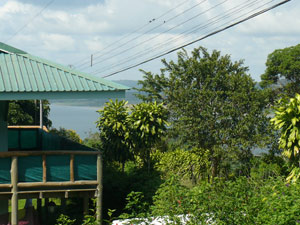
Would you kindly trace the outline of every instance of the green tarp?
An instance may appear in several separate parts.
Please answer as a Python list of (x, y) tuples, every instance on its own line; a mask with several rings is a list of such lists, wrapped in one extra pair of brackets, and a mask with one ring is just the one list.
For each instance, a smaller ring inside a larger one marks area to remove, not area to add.
[[(39, 129), (20, 129), (14, 128), (9, 130), (8, 134), (9, 146), (9, 151), (16, 150), (20, 151), (33, 150), (72, 150), (74, 151), (79, 150), (94, 151), (87, 147), (71, 141), (62, 137), (48, 133)], [(42, 164), (42, 156), (28, 156), (24, 157), (18, 157), (18, 174), (19, 182), (42, 182), (43, 173)], [(47, 171), (47, 181), (70, 181), (70, 155), (52, 155), (46, 157)], [(74, 160), (74, 174), (75, 180), (97, 180), (97, 155), (75, 155)], [(11, 183), (10, 175), (11, 159), (9, 158), (0, 158), (0, 183)]]

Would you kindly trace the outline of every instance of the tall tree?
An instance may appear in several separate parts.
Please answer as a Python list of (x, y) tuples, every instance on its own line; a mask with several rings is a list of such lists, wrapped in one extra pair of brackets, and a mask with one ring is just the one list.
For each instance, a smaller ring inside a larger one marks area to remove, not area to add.
[(242, 65), (244, 61), (232, 62), (229, 55), (222, 56), (220, 52), (215, 50), (210, 54), (205, 48), (201, 47), (196, 49), (192, 52), (191, 56), (184, 50), (178, 54), (177, 62), (163, 60), (164, 67), (161, 71), (161, 75), (154, 75), (149, 72), (144, 72), (144, 80), (139, 83), (143, 85), (141, 91), (149, 93), (143, 98), (150, 101), (154, 98), (164, 101), (171, 114), (172, 127), (176, 129), (178, 135), (186, 145), (209, 150), (212, 167), (212, 176), (218, 176), (220, 169), (220, 163), (227, 158), (245, 158), (249, 159), (251, 156), (251, 148), (263, 140), (262, 135), (268, 123), (264, 110), (268, 100), (265, 91), (256, 88), (256, 84), (247, 73), (248, 68)]
[(126, 107), (127, 102), (123, 100), (121, 101), (116, 100), (114, 101), (110, 100), (110, 101), (106, 103), (104, 108), (98, 111), (100, 116), (97, 122), (97, 127), (99, 128), (100, 132), (101, 147), (104, 152), (104, 155), (109, 158), (117, 161), (122, 164), (122, 171), (124, 171), (124, 166), (126, 161), (132, 157), (132, 153), (130, 151), (130, 140), (128, 139), (129, 135), (129, 131), (128, 110), (127, 105)]
[(299, 87), (300, 79), (300, 43), (298, 45), (276, 50), (270, 54), (268, 56), (266, 63), (266, 68), (265, 72), (261, 77), (261, 86), (265, 88), (268, 87), (272, 87), (274, 96), (277, 96), (282, 93), (290, 97), (294, 97), (295, 93), (300, 93), (300, 85)]
[(167, 121), (167, 112), (164, 108), (162, 104), (157, 104), (156, 102), (152, 103), (145, 103), (145, 102), (133, 106), (131, 113), (128, 118), (131, 125), (131, 132), (130, 138), (132, 139), (133, 147), (134, 152), (141, 157), (141, 158), (148, 167), (148, 173), (150, 170), (150, 154), (153, 147), (160, 140), (164, 134), (166, 129)]

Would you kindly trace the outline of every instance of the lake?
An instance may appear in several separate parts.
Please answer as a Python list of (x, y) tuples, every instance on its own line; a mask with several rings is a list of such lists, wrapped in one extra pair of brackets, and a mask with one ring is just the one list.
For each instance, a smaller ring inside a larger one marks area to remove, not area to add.
[(98, 130), (96, 127), (96, 122), (99, 116), (99, 115), (96, 111), (100, 109), (100, 107), (80, 106), (72, 106), (56, 104), (51, 104), (50, 109), (51, 107), (50, 115), (49, 117), (52, 122), (52, 127), (57, 128), (62, 127), (68, 129), (73, 129), (79, 134), (82, 139), (86, 138), (90, 132), (97, 132)]
[[(86, 138), (90, 132), (97, 132), (98, 130), (96, 127), (96, 122), (99, 116), (99, 115), (96, 111), (103, 108), (104, 104), (109, 100), (106, 99), (76, 99), (72, 100), (50, 100), (50, 115), (49, 117), (52, 122), (52, 127), (57, 128), (62, 127), (68, 129), (72, 129), (76, 131), (80, 135), (81, 139)], [(125, 100), (128, 101), (128, 104), (136, 104), (142, 101), (135, 97), (136, 91), (127, 91), (126, 94)]]

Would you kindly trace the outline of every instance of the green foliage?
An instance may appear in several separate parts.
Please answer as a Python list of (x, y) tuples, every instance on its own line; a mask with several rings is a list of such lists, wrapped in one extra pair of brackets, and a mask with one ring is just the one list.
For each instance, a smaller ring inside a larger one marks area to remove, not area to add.
[(93, 206), (90, 210), (89, 208), (89, 213), (85, 215), (84, 216), (82, 223), (82, 225), (98, 225), (100, 224), (98, 220), (97, 222), (96, 207), (96, 198), (92, 198)]
[(74, 220), (70, 219), (70, 218), (69, 216), (62, 214), (61, 214), (57, 220), (56, 223), (57, 221), (56, 225), (73, 225), (75, 223), (76, 219), (72, 219)]
[(287, 95), (291, 97), (300, 92), (300, 88), (299, 85), (300, 79), (299, 75), (300, 71), (300, 61), (299, 57), (300, 51), (300, 43), (298, 45), (282, 49), (275, 50), (275, 51), (268, 55), (268, 58), (266, 64), (266, 69), (265, 73), (261, 77), (261, 85), (264, 87), (273, 87), (274, 90), (273, 94), (278, 95), (276, 94), (282, 93)]
[(176, 221), (176, 215), (189, 215), (189, 220), (188, 224), (207, 224), (205, 223), (219, 224), (295, 224), (299, 223), (300, 217), (300, 200), (298, 196), (300, 186), (299, 182), (293, 185), (286, 184), (282, 178), (268, 179), (262, 181), (241, 177), (233, 181), (229, 181), (217, 180), (212, 184), (204, 182), (190, 189), (181, 186), (175, 181), (169, 180), (164, 183), (157, 192), (152, 210), (154, 216), (168, 216)]
[(167, 123), (167, 112), (164, 108), (162, 104), (158, 104), (155, 102), (153, 103), (141, 103), (133, 106), (131, 113), (128, 118), (130, 122), (131, 126), (130, 137), (132, 140), (133, 145), (133, 149), (136, 155), (140, 156), (144, 161), (144, 162), (148, 164), (148, 169), (150, 169), (150, 157), (151, 149), (163, 136), (165, 132)]
[[(40, 105), (36, 102), (33, 100), (18, 100), (20, 101), (13, 100), (15, 101), (10, 101), (9, 105), (8, 116), (8, 125), (39, 125), (40, 118), (38, 117), (40, 116), (39, 109)], [(48, 118), (50, 111), (50, 105), (49, 101), (45, 100), (43, 100), (43, 120), (44, 124), (47, 128), (51, 127), (52, 123)]]
[(129, 136), (129, 126), (130, 126), (128, 118), (128, 110), (126, 106), (127, 102), (123, 100), (121, 101), (115, 100), (114, 103), (111, 99), (110, 102), (106, 103), (104, 108), (98, 111), (100, 116), (97, 122), (97, 126), (100, 131), (100, 138), (103, 151), (105, 156), (109, 158), (117, 161), (123, 164), (123, 168), (125, 162), (132, 157), (130, 150), (130, 143), (128, 138)]
[(194, 148), (195, 149), (189, 150), (176, 149), (175, 151), (171, 151), (162, 153), (158, 152), (156, 157), (158, 158), (158, 162), (156, 163), (155, 168), (162, 173), (165, 178), (173, 177), (174, 175), (180, 177), (184, 181), (189, 181), (195, 184), (199, 181), (205, 179), (207, 176), (208, 171), (210, 167), (209, 156), (209, 151), (207, 150), (198, 149)]
[(265, 107), (268, 101), (268, 92), (257, 88), (255, 83), (247, 73), (247, 67), (244, 67), (242, 61), (232, 62), (229, 55), (222, 56), (219, 51), (214, 51), (210, 54), (205, 48), (199, 47), (192, 52), (191, 56), (185, 51), (179, 52), (177, 62), (172, 61), (168, 62), (163, 60), (164, 67), (161, 71), (161, 75), (154, 75), (148, 72), (144, 72), (144, 81), (139, 82), (144, 86), (139, 90), (147, 93), (143, 98), (148, 101), (157, 100), (163, 100), (170, 113), (171, 129), (174, 133), (174, 139), (181, 140), (181, 145), (187, 147), (196, 147), (200, 149), (208, 149), (210, 152), (210, 160), (212, 164), (212, 169), (211, 173), (212, 177), (220, 175), (222, 163), (221, 161), (243, 159), (245, 149), (249, 154), (249, 149), (258, 145), (263, 145), (265, 141), (265, 137), (267, 133), (268, 121), (266, 117), (267, 113)]
[(100, 136), (98, 132), (92, 133), (90, 132), (88, 137), (83, 140), (83, 144), (89, 147), (94, 149), (101, 150), (101, 141)]
[(133, 191), (129, 193), (126, 198), (127, 203), (124, 209), (127, 212), (122, 214), (121, 214), (119, 218), (125, 219), (134, 218), (139, 218), (146, 217), (147, 215), (147, 213), (146, 213), (149, 207), (148, 203), (144, 201), (144, 196), (142, 192), (135, 192)]
[(66, 138), (70, 140), (81, 144), (82, 142), (81, 138), (80, 137), (76, 132), (77, 131), (70, 129), (66, 129), (61, 127), (58, 129), (54, 128), (49, 131), (49, 132)]
[(295, 98), (288, 99), (282, 99), (278, 102), (278, 106), (274, 109), (276, 109), (274, 118), (270, 119), (276, 129), (280, 130), (279, 148), (283, 149), (282, 154), (287, 158), (291, 164), (293, 168), (291, 173), (289, 177), (288, 176), (288, 181), (297, 179), (300, 175), (299, 171), (295, 167), (299, 168), (300, 166), (300, 134), (299, 129), (300, 131), (300, 95), (296, 93)]
[(97, 126), (100, 131), (101, 148), (102, 148), (106, 157), (122, 163), (124, 171), (125, 162), (130, 159), (133, 159), (133, 155), (138, 156), (146, 163), (150, 164), (150, 155), (151, 149), (162, 137), (166, 129), (167, 121), (167, 113), (162, 104), (152, 103), (141, 103), (133, 106), (130, 112), (127, 106), (127, 102), (115, 100), (115, 102), (111, 101), (106, 104), (103, 110), (99, 110), (100, 117), (97, 122)]

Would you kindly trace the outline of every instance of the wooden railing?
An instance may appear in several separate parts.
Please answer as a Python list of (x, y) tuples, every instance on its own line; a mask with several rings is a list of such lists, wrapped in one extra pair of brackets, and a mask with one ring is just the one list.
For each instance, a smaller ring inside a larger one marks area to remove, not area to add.
[[(9, 192), (4, 192), (11, 195), (12, 218), (11, 219), (13, 225), (19, 223), (17, 222), (18, 202), (18, 193), (23, 193), (25, 191), (19, 192), (19, 188), (32, 188), (37, 192), (42, 192), (41, 190), (35, 190), (38, 189), (42, 189), (46, 187), (52, 190), (59, 190), (65, 187), (85, 186), (95, 186), (97, 202), (97, 216), (100, 222), (102, 218), (102, 203), (102, 191), (103, 187), (102, 182), (102, 157), (100, 152), (94, 151), (54, 151), (22, 151), (4, 152), (0, 152), (0, 158), (11, 158), (11, 167), (10, 171), (11, 175), (11, 184), (0, 184), (0, 189), (6, 189), (10, 188), (12, 190)], [(18, 175), (18, 158), (29, 156), (42, 156), (42, 182), (19, 182)], [(52, 155), (69, 155), (70, 157), (69, 165), (70, 171), (70, 180), (68, 181), (57, 182), (53, 181), (47, 181), (47, 156)], [(75, 181), (74, 170), (74, 161), (75, 155), (95, 155), (97, 158), (97, 180), (85, 180)]]

